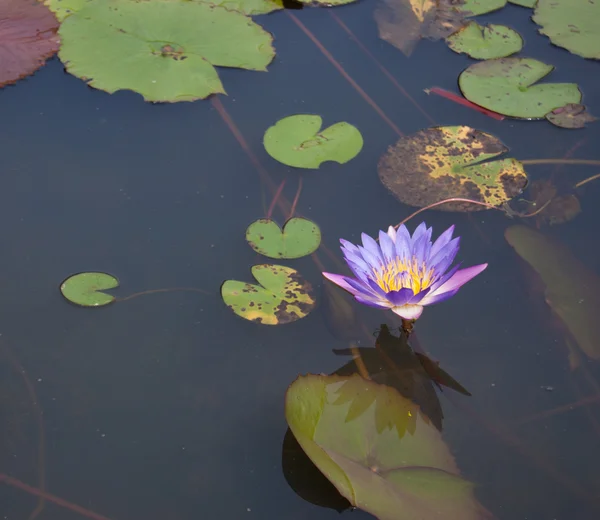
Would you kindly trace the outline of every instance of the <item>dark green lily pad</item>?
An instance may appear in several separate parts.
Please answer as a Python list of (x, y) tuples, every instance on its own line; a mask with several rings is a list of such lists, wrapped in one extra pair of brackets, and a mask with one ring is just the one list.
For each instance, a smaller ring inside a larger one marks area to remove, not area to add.
[(274, 11), (283, 9), (284, 0), (211, 0), (207, 3), (224, 7), (230, 10), (238, 11), (248, 15), (255, 15), (266, 14)]
[(574, 129), (579, 128), (583, 128), (588, 123), (595, 121), (597, 118), (588, 113), (585, 106), (580, 104), (569, 104), (567, 105), (556, 109), (546, 115), (546, 119), (555, 125), (564, 128)]
[(84, 80), (91, 86), (111, 93), (124, 89), (131, 90), (142, 95), (146, 101), (157, 102), (191, 101), (208, 97), (212, 94), (225, 92), (214, 66), (231, 67), (264, 71), (275, 55), (271, 35), (242, 13), (198, 1), (168, 0), (139, 1), (135, 0), (95, 0), (86, 3), (62, 22), (59, 32), (62, 43), (59, 55), (68, 72)]
[(507, 0), (511, 3), (520, 6), (529, 8), (533, 8), (536, 4), (538, 0)]
[(317, 250), (321, 241), (321, 233), (319, 227), (312, 221), (302, 218), (292, 218), (287, 221), (282, 230), (277, 223), (269, 219), (260, 219), (252, 223), (246, 230), (246, 240), (255, 251), (270, 258), (283, 258), (290, 259), (299, 258), (310, 254)]
[(221, 295), (226, 305), (238, 315), (248, 320), (267, 325), (279, 325), (292, 322), (304, 317), (312, 311), (315, 305), (315, 301), (312, 296), (312, 288), (310, 284), (301, 278), (297, 271), (285, 266), (263, 264), (252, 266), (252, 275), (262, 285), (255, 285), (239, 281), (231, 280), (225, 281), (221, 288)]
[(330, 7), (352, 3), (358, 0), (296, 0), (303, 4)]
[(107, 305), (115, 301), (115, 296), (101, 292), (103, 290), (115, 288), (119, 286), (119, 282), (117, 278), (106, 273), (98, 272), (85, 272), (73, 275), (68, 278), (61, 284), (60, 289), (62, 294), (66, 299), (75, 304), (86, 307), (95, 307)]
[(515, 250), (539, 275), (545, 287), (545, 301), (565, 325), (579, 347), (589, 358), (600, 359), (600, 318), (600, 278), (584, 264), (577, 259), (565, 245), (527, 226), (515, 225), (506, 229), (505, 234), (506, 240)]
[(464, 27), (447, 38), (446, 41), (449, 47), (456, 52), (460, 53), (464, 53), (475, 59), (479, 59), (484, 60), (505, 57), (520, 51), (523, 45), (523, 41), (518, 32), (506, 26), (491, 24), (485, 27), (481, 26), (477, 22), (471, 21)]
[(539, 0), (536, 6), (533, 21), (541, 26), (540, 33), (547, 35), (553, 44), (566, 49), (571, 52), (585, 58), (600, 59), (600, 2), (593, 0)]
[(491, 110), (507, 116), (532, 119), (542, 118), (549, 112), (568, 103), (580, 103), (582, 95), (575, 83), (551, 83), (535, 84), (550, 73), (555, 67), (530, 58), (510, 57), (484, 61), (473, 64), (459, 75), (459, 86), (464, 96), (472, 102)]
[(475, 16), (489, 13), (503, 8), (506, 4), (508, 0), (464, 0), (461, 2), (456, 2), (456, 8), (470, 16)]
[(278, 161), (289, 166), (300, 168), (317, 169), (324, 161), (332, 161), (343, 164), (351, 160), (361, 151), (363, 144), (363, 138), (357, 128), (345, 122), (335, 124), (321, 131), (322, 119), (319, 115), (300, 114), (287, 117), (282, 119), (268, 129), (264, 136), (264, 146), (268, 154)]
[[(378, 170), (380, 180), (400, 201), (411, 206), (424, 207), (448, 198), (466, 198), (498, 206), (521, 194), (527, 183), (527, 176), (522, 164), (513, 157), (489, 161), (509, 150), (499, 139), (490, 134), (465, 126), (450, 126), (424, 129), (412, 135), (403, 137), (384, 154), (379, 161)], [(459, 202), (454, 202), (433, 208), (445, 211), (478, 211), (486, 208), (479, 205)]]
[(350, 503), (370, 513), (381, 520), (480, 520), (486, 514), (474, 496), (472, 484), (459, 476), (456, 464), (439, 431), (419, 414), (411, 413), (415, 405), (400, 395), (395, 389), (364, 379), (357, 375), (345, 376), (308, 375), (299, 377), (287, 390), (285, 405), (286, 419), (299, 444), (312, 461)]

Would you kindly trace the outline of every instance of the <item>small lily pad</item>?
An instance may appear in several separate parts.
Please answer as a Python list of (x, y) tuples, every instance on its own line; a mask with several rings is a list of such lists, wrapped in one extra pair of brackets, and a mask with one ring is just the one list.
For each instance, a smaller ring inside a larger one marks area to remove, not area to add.
[(588, 113), (585, 106), (580, 104), (567, 104), (566, 106), (558, 108), (549, 113), (545, 116), (548, 121), (557, 126), (570, 129), (583, 128), (588, 123), (595, 121), (597, 118)]
[(270, 258), (284, 258), (288, 259), (299, 258), (310, 254), (317, 250), (321, 241), (321, 233), (319, 227), (312, 221), (302, 218), (292, 218), (286, 222), (282, 230), (272, 219), (260, 219), (252, 223), (246, 230), (246, 240), (255, 251)]
[[(465, 126), (450, 126), (424, 129), (412, 135), (403, 137), (382, 156), (379, 162), (378, 171), (381, 182), (402, 202), (411, 206), (424, 207), (448, 198), (466, 198), (498, 206), (521, 194), (527, 183), (527, 176), (522, 164), (513, 157), (489, 161), (508, 151), (507, 147), (493, 135)], [(453, 202), (433, 208), (445, 211), (478, 211), (486, 208), (479, 205), (459, 202)]]
[(264, 146), (268, 154), (281, 163), (298, 168), (316, 169), (325, 161), (333, 161), (342, 164), (351, 160), (361, 151), (363, 144), (363, 137), (357, 128), (346, 122), (337, 123), (321, 131), (322, 119), (319, 115), (300, 114), (283, 118), (267, 130), (264, 136)]
[(473, 484), (460, 477), (455, 460), (436, 427), (419, 412), (416, 404), (400, 395), (396, 389), (364, 379), (358, 375), (346, 376), (309, 375), (298, 378), (287, 390), (285, 402), (285, 416), (292, 432), (308, 457), (351, 504), (370, 513), (380, 520), (440, 520), (480, 520), (485, 517), (484, 508), (475, 500)]
[(468, 23), (465, 27), (454, 33), (446, 39), (448, 46), (457, 53), (464, 53), (475, 59), (479, 59), (483, 60), (506, 57), (520, 51), (523, 45), (523, 41), (518, 32), (506, 26), (491, 24), (484, 27), (473, 21)]
[(570, 103), (580, 103), (582, 95), (578, 87), (575, 83), (552, 83), (534, 84), (550, 73), (555, 67), (531, 58), (510, 57), (484, 61), (473, 64), (459, 75), (459, 86), (464, 96), (472, 102), (491, 110), (507, 116), (532, 119), (541, 118), (554, 109)]
[(544, 34), (549, 37), (552, 43), (584, 58), (600, 59), (600, 2), (592, 0), (538, 0), (532, 20), (541, 26), (540, 33)]
[(221, 294), (224, 301), (236, 314), (248, 320), (267, 325), (279, 325), (292, 322), (304, 317), (312, 311), (315, 305), (315, 301), (312, 296), (312, 288), (310, 284), (301, 278), (297, 271), (285, 266), (263, 264), (252, 266), (252, 275), (262, 285), (255, 285), (239, 281), (231, 280), (225, 281), (221, 288)]
[(456, 8), (469, 16), (475, 16), (489, 13), (503, 8), (506, 4), (508, 0), (464, 0), (462, 1), (456, 2)]
[(62, 294), (66, 299), (75, 304), (86, 307), (95, 307), (107, 305), (115, 301), (115, 297), (100, 291), (119, 287), (119, 280), (110, 274), (99, 272), (84, 272), (70, 276), (61, 284), (60, 289)]

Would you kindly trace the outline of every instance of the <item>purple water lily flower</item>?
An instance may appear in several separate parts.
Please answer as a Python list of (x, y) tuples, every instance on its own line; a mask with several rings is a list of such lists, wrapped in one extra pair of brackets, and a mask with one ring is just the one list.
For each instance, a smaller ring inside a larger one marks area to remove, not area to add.
[(404, 319), (414, 320), (421, 316), (424, 306), (444, 301), (456, 294), (460, 287), (487, 268), (487, 263), (461, 269), (455, 266), (448, 271), (459, 249), (459, 237), (453, 239), (454, 226), (449, 227), (433, 244), (431, 240), (432, 230), (423, 222), (417, 227), (412, 236), (403, 224), (397, 231), (390, 225), (387, 233), (379, 231), (379, 243), (366, 234), (362, 234), (362, 247), (341, 239), (342, 249), (346, 261), (356, 278), (324, 272), (325, 277), (352, 294), (358, 302), (377, 308), (389, 309)]

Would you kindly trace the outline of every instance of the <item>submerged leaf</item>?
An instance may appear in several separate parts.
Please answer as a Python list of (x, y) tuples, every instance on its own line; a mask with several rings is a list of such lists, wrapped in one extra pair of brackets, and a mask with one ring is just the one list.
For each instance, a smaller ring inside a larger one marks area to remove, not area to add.
[(356, 376), (338, 376), (308, 375), (299, 377), (289, 388), (286, 394), (285, 413), (289, 426), (302, 448), (312, 461), (350, 503), (374, 515), (380, 520), (413, 520), (420, 517), (429, 520), (479, 520), (486, 515), (474, 496), (472, 484), (460, 477), (455, 461), (436, 428), (424, 420), (420, 414), (413, 414), (414, 404), (400, 395), (395, 389)]
[(597, 118), (588, 113), (585, 106), (580, 104), (568, 104), (563, 107), (558, 108), (549, 113), (545, 116), (548, 121), (557, 126), (570, 129), (583, 128), (588, 123), (595, 121)]
[(540, 33), (547, 35), (552, 43), (584, 58), (600, 59), (600, 2), (592, 0), (538, 0), (533, 17), (533, 21), (541, 26)]
[(520, 118), (542, 118), (549, 112), (570, 103), (579, 103), (581, 99), (581, 93), (577, 85), (573, 83), (551, 83), (535, 84), (551, 72), (555, 68), (532, 58), (509, 57), (485, 61), (473, 64), (461, 73), (459, 77), (459, 86), (464, 96), (474, 103), (504, 115)]
[(268, 154), (278, 161), (289, 166), (300, 168), (317, 169), (324, 161), (332, 161), (343, 164), (351, 160), (361, 151), (363, 144), (363, 138), (357, 128), (345, 122), (340, 122), (321, 131), (322, 119), (317, 115), (300, 114), (286, 117), (280, 120), (274, 125), (267, 129), (264, 136), (264, 146)]
[(267, 325), (279, 325), (292, 322), (304, 317), (312, 311), (315, 305), (315, 300), (311, 297), (312, 287), (308, 282), (302, 279), (296, 270), (284, 266), (263, 264), (252, 266), (252, 275), (262, 285), (255, 285), (233, 280), (226, 280), (221, 287), (221, 295), (226, 305), (238, 315), (248, 320)]
[(438, 40), (448, 36), (460, 28), (466, 15), (458, 9), (453, 0), (383, 0), (375, 10), (374, 17), (378, 27), (380, 38), (386, 41), (403, 52), (406, 56), (410, 55), (421, 38), (427, 38), (433, 40)]
[(115, 301), (115, 296), (101, 292), (103, 290), (115, 288), (119, 286), (118, 280), (113, 276), (105, 273), (97, 272), (85, 272), (73, 275), (68, 278), (61, 284), (60, 289), (62, 294), (66, 299), (75, 304), (86, 307), (94, 307), (107, 305)]
[(538, 224), (546, 224), (553, 225), (568, 222), (577, 216), (581, 211), (579, 200), (574, 194), (570, 193), (558, 195), (557, 189), (551, 180), (540, 179), (531, 183), (530, 190), (531, 196), (537, 208), (543, 208), (535, 217)]
[(562, 321), (581, 350), (590, 358), (600, 359), (600, 279), (597, 275), (580, 262), (565, 245), (531, 228), (521, 225), (515, 225), (506, 229), (505, 234), (506, 240), (525, 261), (531, 265), (540, 276), (545, 286), (545, 298), (547, 303)]
[[(520, 162), (512, 158), (488, 161), (508, 151), (501, 141), (490, 134), (466, 126), (431, 127), (402, 138), (381, 157), (378, 167), (380, 180), (400, 201), (411, 206), (422, 207), (452, 197), (466, 198), (495, 205), (500, 205), (521, 193), (527, 182), (527, 176)], [(454, 202), (434, 208), (447, 211), (481, 211), (482, 206), (459, 202)]]
[(0, 0), (0, 87), (17, 81), (33, 73), (45, 64), (46, 60), (55, 54), (59, 47), (60, 41), (57, 33), (59, 25), (55, 17), (49, 9), (34, 0)]
[(59, 54), (68, 72), (83, 79), (91, 86), (111, 93), (124, 89), (132, 90), (142, 95), (146, 101), (159, 102), (191, 101), (207, 97), (211, 94), (225, 92), (214, 66), (219, 66), (264, 71), (274, 56), (271, 35), (242, 13), (196, 1), (154, 0), (150, 2), (139, 2), (135, 0), (96, 0), (87, 3), (79, 10), (65, 18), (59, 32), (63, 42)]
[(252, 223), (246, 230), (246, 240), (255, 251), (270, 258), (285, 258), (290, 259), (299, 258), (310, 254), (317, 250), (321, 241), (321, 233), (319, 227), (312, 221), (302, 218), (292, 218), (287, 221), (282, 229), (271, 219), (260, 219)]
[(472, 58), (485, 60), (489, 59), (505, 57), (520, 51), (523, 45), (523, 41), (520, 35), (514, 30), (506, 26), (491, 24), (485, 27), (481, 26), (477, 22), (471, 21), (464, 27), (447, 38), (446, 41), (450, 48), (456, 52), (468, 54)]

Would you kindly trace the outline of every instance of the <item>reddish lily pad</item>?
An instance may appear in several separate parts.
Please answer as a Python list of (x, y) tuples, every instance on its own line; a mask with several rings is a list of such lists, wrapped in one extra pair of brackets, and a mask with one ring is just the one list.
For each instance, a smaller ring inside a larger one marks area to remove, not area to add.
[(32, 74), (45, 64), (46, 60), (53, 56), (58, 50), (60, 42), (57, 32), (59, 24), (52, 12), (44, 5), (34, 0), (0, 0), (0, 87), (17, 81)]
[(548, 121), (557, 126), (570, 129), (583, 128), (588, 123), (595, 121), (597, 118), (588, 113), (585, 106), (580, 104), (571, 103), (559, 108), (556, 108), (545, 116)]

